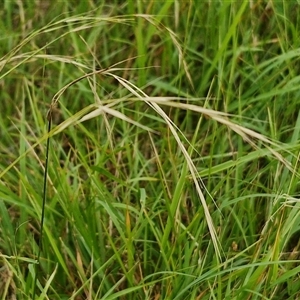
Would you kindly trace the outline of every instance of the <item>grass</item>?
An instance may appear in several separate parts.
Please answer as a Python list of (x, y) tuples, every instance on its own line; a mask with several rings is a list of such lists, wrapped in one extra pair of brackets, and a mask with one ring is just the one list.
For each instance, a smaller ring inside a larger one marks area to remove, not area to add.
[[(36, 277), (36, 299), (294, 299), (300, 299), (299, 261), (300, 207), (299, 198), (299, 136), (300, 132), (299, 97), (299, 4), (293, 1), (248, 2), (144, 1), (110, 2), (99, 6), (93, 1), (72, 4), (67, 1), (25, 1), (21, 2), (5, 1), (1, 13), (0, 25), (2, 29), (0, 60), (1, 109), (0, 210), (0, 299), (32, 299)], [(50, 141), (45, 218), (41, 252), (38, 264), (46, 147), (48, 137)], [(53, 127), (47, 134), (47, 110), (53, 109)]]

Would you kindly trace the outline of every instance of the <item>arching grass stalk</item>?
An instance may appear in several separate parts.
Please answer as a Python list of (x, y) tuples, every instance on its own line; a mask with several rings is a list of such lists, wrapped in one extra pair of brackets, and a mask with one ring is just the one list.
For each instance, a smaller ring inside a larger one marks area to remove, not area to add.
[(53, 110), (55, 105), (51, 104), (50, 108), (47, 114), (48, 127), (47, 131), (48, 135), (46, 145), (46, 152), (45, 165), (43, 183), (43, 188), (42, 205), (42, 209), (40, 223), (40, 234), (38, 248), (37, 262), (35, 265), (35, 275), (34, 279), (33, 292), (32, 299), (35, 300), (37, 281), (37, 279), (39, 271), (40, 261), (40, 257), (42, 249), (43, 231), (45, 212), (47, 185), (48, 165), (49, 155), (50, 137), (49, 135), (51, 130), (52, 118)]

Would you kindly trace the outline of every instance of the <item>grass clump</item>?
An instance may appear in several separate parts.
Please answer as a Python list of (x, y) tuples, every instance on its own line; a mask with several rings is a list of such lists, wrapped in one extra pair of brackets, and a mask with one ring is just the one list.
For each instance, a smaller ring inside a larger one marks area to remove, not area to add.
[[(0, 226), (1, 278), (0, 293), (2, 299), (31, 299), (35, 285), (37, 299), (299, 299), (299, 242), (298, 157), (299, 147), (298, 70), (299, 42), (297, 35), (299, 28), (298, 5), (292, 1), (260, 2), (186, 2), (170, 1), (128, 2), (121, 4), (116, 1), (98, 6), (92, 1), (71, 5), (66, 2), (5, 2), (0, 23), (4, 33), (1, 40), (0, 81), (2, 93), (0, 183)], [(45, 143), (50, 138), (44, 229), (40, 250), (43, 178), (45, 170)], [(53, 125), (47, 133), (47, 112), (50, 108)], [(41, 250), (38, 268), (35, 263)]]

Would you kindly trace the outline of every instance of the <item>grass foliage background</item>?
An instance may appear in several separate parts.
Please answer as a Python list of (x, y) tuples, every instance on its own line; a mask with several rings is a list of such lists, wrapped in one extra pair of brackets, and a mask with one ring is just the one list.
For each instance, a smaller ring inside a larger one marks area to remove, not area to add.
[(38, 247), (47, 124), (46, 114), (51, 104), (57, 104), (51, 138), (44, 234), (37, 288), (39, 299), (300, 299), (299, 261), (300, 205), (298, 197), (299, 191), (299, 62), (299, 2), (293, 1), (109, 1), (99, 5), (96, 1), (46, 1), (3, 1), (0, 12), (1, 40), (0, 67), (1, 107), (0, 205), (1, 299), (31, 299)]

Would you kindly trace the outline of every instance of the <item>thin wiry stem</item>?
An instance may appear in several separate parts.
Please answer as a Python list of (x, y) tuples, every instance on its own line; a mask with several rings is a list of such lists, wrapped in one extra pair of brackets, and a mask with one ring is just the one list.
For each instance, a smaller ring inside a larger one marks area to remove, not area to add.
[(33, 300), (35, 300), (37, 281), (38, 274), (40, 267), (39, 269), (40, 261), (40, 257), (42, 249), (43, 231), (44, 224), (45, 210), (46, 199), (47, 185), (48, 165), (49, 153), (50, 139), (49, 134), (51, 130), (52, 116), (52, 111), (53, 107), (51, 106), (49, 110), (47, 115), (48, 125), (48, 131), (47, 129), (48, 135), (46, 145), (46, 154), (45, 165), (43, 183), (43, 187), (42, 206), (42, 210), (40, 222), (40, 235), (38, 248), (37, 263), (36, 265), (35, 263), (35, 273), (33, 291)]

